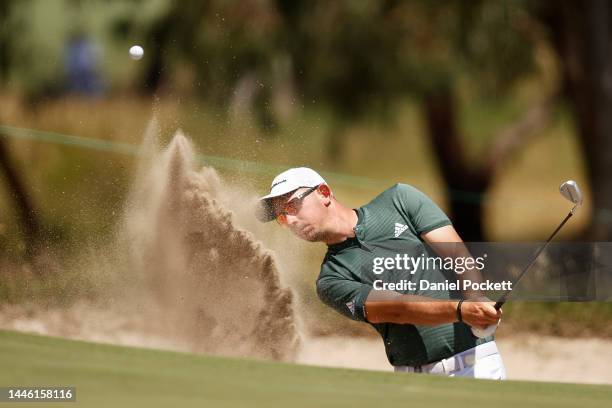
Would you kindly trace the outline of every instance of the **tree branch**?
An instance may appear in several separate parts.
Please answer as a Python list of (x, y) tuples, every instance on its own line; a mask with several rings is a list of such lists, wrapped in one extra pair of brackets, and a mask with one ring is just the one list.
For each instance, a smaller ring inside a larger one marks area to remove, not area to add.
[(525, 113), (521, 119), (505, 128), (493, 139), (494, 141), (489, 149), (483, 171), (488, 174), (493, 175), (506, 161), (529, 141), (533, 140), (536, 135), (547, 126), (550, 121), (552, 114), (552, 106), (556, 96), (552, 95), (544, 99), (539, 103), (533, 106)]

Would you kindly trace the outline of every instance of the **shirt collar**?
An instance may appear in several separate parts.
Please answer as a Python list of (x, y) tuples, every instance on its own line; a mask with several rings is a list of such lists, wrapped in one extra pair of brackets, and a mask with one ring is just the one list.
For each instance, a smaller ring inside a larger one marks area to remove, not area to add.
[(363, 240), (365, 235), (364, 226), (364, 220), (365, 216), (364, 211), (362, 207), (352, 210), (356, 212), (358, 219), (356, 224), (353, 229), (355, 233), (355, 237), (348, 238), (341, 242), (329, 245), (328, 246), (328, 250), (332, 252), (336, 253), (346, 248), (355, 247), (361, 247), (367, 250), (369, 250), (361, 241)]

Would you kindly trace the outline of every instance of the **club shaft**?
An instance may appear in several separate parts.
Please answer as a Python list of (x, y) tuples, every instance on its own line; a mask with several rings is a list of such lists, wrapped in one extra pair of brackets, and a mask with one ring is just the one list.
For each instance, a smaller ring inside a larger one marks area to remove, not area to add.
[[(550, 236), (544, 244), (540, 247), (531, 260), (521, 273), (512, 284), (512, 288), (518, 283), (525, 274), (535, 263), (540, 254), (541, 254), (558, 232), (572, 216), (574, 212), (570, 211), (563, 221), (559, 225)], [(504, 304), (511, 293), (511, 290), (507, 290), (499, 299), (494, 305), (495, 309), (499, 310)]]

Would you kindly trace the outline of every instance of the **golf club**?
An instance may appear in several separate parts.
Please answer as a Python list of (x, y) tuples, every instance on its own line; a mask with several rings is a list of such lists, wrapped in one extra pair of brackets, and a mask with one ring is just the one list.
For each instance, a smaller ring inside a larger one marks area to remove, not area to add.
[[(574, 206), (563, 220), (540, 248), (535, 253), (531, 260), (515, 280), (512, 284), (514, 288), (526, 273), (535, 263), (537, 259), (559, 231), (574, 214), (578, 207), (582, 206), (583, 196), (576, 182), (572, 180), (569, 180), (562, 183), (560, 187), (560, 194), (575, 205)], [(490, 325), (483, 329), (472, 327), (472, 331), (475, 336), (481, 338), (489, 336), (493, 334), (499, 324), (499, 321), (497, 325)], [(511, 293), (511, 290), (506, 290), (501, 296), (495, 304), (495, 309), (499, 310), (507, 300)]]

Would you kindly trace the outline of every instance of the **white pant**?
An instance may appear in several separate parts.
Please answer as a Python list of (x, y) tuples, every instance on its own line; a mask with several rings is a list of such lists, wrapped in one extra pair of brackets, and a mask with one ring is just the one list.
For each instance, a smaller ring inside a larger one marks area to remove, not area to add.
[(452, 377), (457, 376), (485, 379), (503, 380), (506, 379), (506, 371), (500, 354), (494, 341), (480, 345), (457, 354), (449, 358), (425, 365), (421, 366), (394, 366), (395, 372), (414, 372), (443, 375)]

